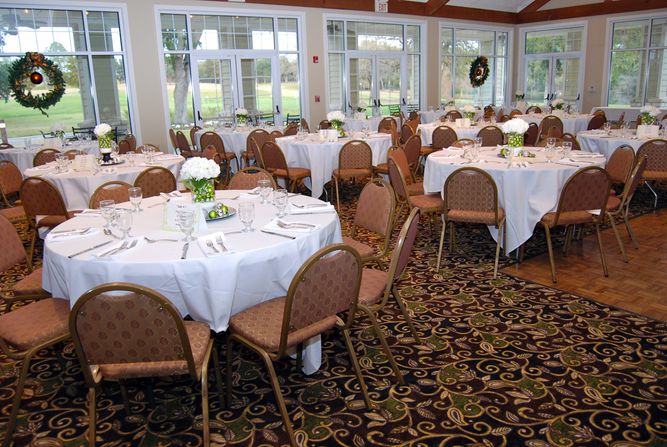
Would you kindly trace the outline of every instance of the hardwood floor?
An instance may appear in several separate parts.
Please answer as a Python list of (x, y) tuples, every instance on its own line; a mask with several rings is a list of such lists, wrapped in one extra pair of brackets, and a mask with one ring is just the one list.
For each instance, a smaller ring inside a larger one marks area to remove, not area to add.
[(567, 257), (563, 257), (561, 249), (554, 250), (558, 283), (552, 284), (548, 256), (544, 254), (503, 269), (505, 273), (591, 298), (597, 301), (667, 322), (667, 209), (663, 209), (655, 213), (647, 214), (632, 220), (631, 224), (638, 238), (639, 249), (633, 248), (624, 226), (618, 227), (628, 255), (629, 263), (624, 263), (611, 228), (602, 232), (604, 249), (609, 269), (609, 276), (604, 278), (595, 236), (590, 234), (582, 241), (574, 242)]

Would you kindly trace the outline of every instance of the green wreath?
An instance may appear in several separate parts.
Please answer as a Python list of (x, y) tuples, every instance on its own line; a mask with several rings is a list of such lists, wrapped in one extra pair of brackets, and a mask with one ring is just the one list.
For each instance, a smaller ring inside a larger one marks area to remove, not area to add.
[[(41, 53), (33, 52), (27, 52), (25, 56), (13, 62), (9, 69), (9, 83), (14, 99), (21, 105), (28, 108), (33, 108), (38, 110), (48, 118), (48, 114), (44, 110), (58, 103), (61, 99), (65, 91), (65, 84), (62, 72), (56, 64)], [(33, 95), (31, 91), (25, 87), (26, 81), (36, 84), (42, 84), (45, 74), (47, 82), (51, 89), (45, 93)]]
[(472, 62), (470, 68), (469, 77), (472, 87), (479, 87), (483, 85), (489, 75), (489, 70), (488, 59), (483, 56), (479, 56)]

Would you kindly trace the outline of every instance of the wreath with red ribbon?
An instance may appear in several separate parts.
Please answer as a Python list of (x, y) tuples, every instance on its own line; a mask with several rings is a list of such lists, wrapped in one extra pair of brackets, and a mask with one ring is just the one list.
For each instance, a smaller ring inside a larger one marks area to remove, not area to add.
[(488, 59), (484, 56), (479, 56), (472, 62), (470, 68), (469, 77), (472, 87), (479, 87), (484, 84), (489, 75), (489, 70)]
[[(13, 62), (9, 69), (9, 83), (14, 99), (22, 106), (39, 110), (43, 114), (48, 116), (45, 110), (59, 102), (64, 94), (65, 90), (65, 84), (62, 72), (59, 68), (57, 64), (40, 53), (34, 52), (27, 52), (25, 56)], [(47, 92), (34, 95), (26, 86), (27, 82), (37, 85), (41, 84), (46, 76), (47, 83), (51, 88)]]

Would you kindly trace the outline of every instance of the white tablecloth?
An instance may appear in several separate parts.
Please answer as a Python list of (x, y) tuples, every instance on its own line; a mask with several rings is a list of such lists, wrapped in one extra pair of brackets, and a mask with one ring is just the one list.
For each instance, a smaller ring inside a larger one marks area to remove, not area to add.
[[(234, 129), (232, 128), (221, 128), (215, 129), (216, 133), (221, 136), (225, 147), (225, 151), (230, 152), (234, 152), (239, 159), (242, 152), (246, 150), (247, 140), (248, 135), (254, 130), (258, 129), (257, 127), (249, 126), (240, 126)], [(202, 149), (200, 143), (201, 135), (211, 129), (203, 129), (196, 132), (195, 138), (198, 148)], [(276, 129), (275, 127), (268, 127), (263, 129), (270, 132)], [(236, 165), (232, 164), (233, 170), (236, 170)]]
[[(284, 152), (288, 166), (305, 167), (311, 170), (311, 180), (306, 179), (306, 186), (311, 189), (313, 197), (320, 197), (324, 190), (324, 186), (331, 178), (334, 169), (338, 167), (339, 153), (342, 147), (350, 138), (342, 138), (333, 143), (320, 143), (318, 134), (310, 134), (306, 140), (299, 141), (293, 136), (280, 138), (275, 141)], [(387, 150), (391, 147), (391, 135), (382, 133), (373, 133), (365, 140), (372, 149), (374, 166), (387, 161)]]
[[(615, 121), (619, 119), (621, 114), (625, 113), (624, 117), (624, 121), (631, 122), (636, 120), (639, 113), (640, 107), (594, 107), (590, 112), (593, 113), (597, 110), (603, 110), (608, 120)], [(667, 112), (667, 108), (662, 108), (660, 114), (657, 118), (662, 118)]]
[[(291, 233), (297, 238), (292, 240), (258, 231), (276, 215), (276, 208), (270, 204), (262, 205), (254, 199), (256, 212), (254, 232), (227, 234), (227, 245), (232, 253), (207, 258), (196, 242), (191, 242), (186, 260), (180, 260), (184, 242), (163, 242), (141, 245), (118, 259), (104, 260), (87, 253), (70, 259), (66, 256), (111, 239), (101, 234), (60, 242), (47, 238), (45, 244), (43, 270), (43, 287), (55, 296), (67, 298), (72, 305), (84, 292), (97, 285), (113, 281), (125, 281), (150, 287), (170, 299), (182, 315), (190, 315), (194, 320), (205, 322), (216, 332), (226, 331), (231, 316), (261, 302), (286, 294), (292, 279), (307, 258), (324, 246), (342, 241), (340, 222), (336, 213), (314, 214), (284, 217), (286, 221), (300, 221), (319, 224), (320, 228), (308, 233)], [(158, 238), (183, 239), (182, 232), (165, 231), (161, 229), (165, 207), (149, 205), (162, 201), (158, 196), (142, 202), (143, 211), (134, 217), (131, 235)], [(242, 225), (237, 215), (229, 218), (208, 223), (208, 228), (194, 236), (222, 231), (227, 232), (241, 229)], [(101, 227), (104, 223), (102, 218), (82, 215), (60, 225), (56, 230), (89, 227)], [(304, 358), (310, 372), (316, 370), (320, 364), (319, 340), (315, 340), (306, 350)], [(216, 191), (216, 197), (229, 206), (238, 209), (240, 201), (231, 199), (243, 191)], [(317, 201), (304, 195), (289, 198), (292, 203), (312, 203)], [(91, 252), (99, 254), (105, 251), (104, 247)], [(189, 195), (185, 193), (183, 200), (189, 204)]]
[[(90, 171), (84, 171), (78, 172), (71, 170), (65, 173), (56, 173), (54, 162), (39, 167), (27, 169), (24, 173), (25, 177), (34, 176), (43, 177), (55, 185), (61, 194), (68, 210), (84, 209), (88, 207), (89, 201), (96, 188), (109, 181), (115, 180), (133, 184), (139, 173), (150, 167), (143, 156), (135, 155), (135, 166), (131, 166), (127, 160), (118, 165), (104, 167), (96, 174)], [(180, 168), (184, 161), (183, 157), (171, 153), (155, 157), (154, 166), (161, 166), (170, 170), (178, 180)]]
[[(555, 209), (561, 189), (569, 177), (582, 167), (594, 164), (602, 166), (604, 161), (601, 156), (588, 162), (578, 162), (579, 166), (550, 163), (546, 163), (542, 148), (526, 148), (536, 154), (536, 158), (522, 158), (521, 160), (529, 163), (527, 167), (508, 167), (508, 161), (498, 157), (498, 148), (483, 148), (480, 159), (484, 161), (480, 163), (462, 164), (464, 160), (459, 156), (447, 156), (448, 150), (436, 152), (430, 155), (425, 163), (424, 188), (426, 193), (441, 192), (445, 181), (452, 172), (463, 166), (479, 167), (487, 171), (494, 179), (498, 188), (500, 206), (505, 209), (507, 230), (507, 252), (517, 248), (531, 237), (536, 225), (544, 214)], [(488, 227), (492, 235), (497, 241), (498, 233), (494, 227)]]
[[(45, 148), (41, 146), (33, 145), (29, 149), (23, 148), (13, 148), (0, 150), (0, 160), (8, 160), (15, 164), (21, 172), (33, 167), (33, 157), (41, 150)], [(70, 143), (62, 149), (62, 153), (72, 149), (84, 151), (89, 154), (98, 154), (98, 147), (97, 142), (76, 141)]]
[(622, 136), (620, 130), (612, 130), (610, 135), (606, 135), (604, 131), (591, 131), (581, 132), (576, 136), (582, 150), (588, 152), (604, 154), (607, 160), (611, 157), (612, 153), (620, 146), (625, 144), (633, 147), (635, 153), (642, 144), (651, 139), (640, 139), (634, 136), (634, 130), (632, 136)]
[[(362, 131), (365, 126), (369, 131), (378, 131), (378, 126), (381, 120), (388, 116), (380, 116), (378, 117), (370, 117), (366, 119), (347, 118), (343, 125), (344, 130), (349, 131)], [(393, 117), (396, 122), (398, 127), (398, 120), (394, 117)]]
[[(587, 129), (588, 123), (592, 117), (592, 115), (582, 114), (574, 114), (570, 115), (563, 115), (561, 116), (557, 115), (563, 123), (563, 133), (569, 133), (576, 136), (578, 133)], [(529, 123), (534, 122), (539, 126), (543, 118), (550, 115), (542, 113), (543, 114), (516, 115), (515, 118), (520, 118)]]
[[(420, 124), (418, 127), (422, 141), (422, 145), (427, 146), (432, 144), (432, 136), (435, 129), (442, 125), (449, 125), (446, 123), (435, 122), (427, 124)], [(466, 138), (470, 139), (474, 139), (478, 133), (484, 126), (458, 127), (454, 124), (449, 126), (456, 132), (458, 139)]]

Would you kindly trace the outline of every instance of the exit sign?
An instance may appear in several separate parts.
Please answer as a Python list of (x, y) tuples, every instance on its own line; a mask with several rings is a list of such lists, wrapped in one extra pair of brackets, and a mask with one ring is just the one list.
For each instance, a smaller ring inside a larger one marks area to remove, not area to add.
[(375, 0), (375, 12), (386, 13), (388, 13), (388, 0)]

